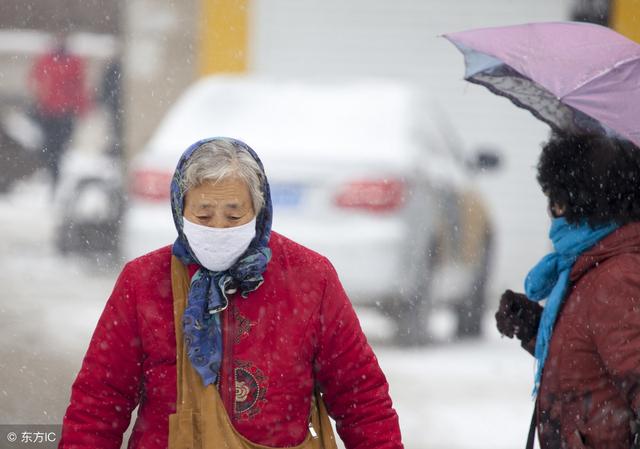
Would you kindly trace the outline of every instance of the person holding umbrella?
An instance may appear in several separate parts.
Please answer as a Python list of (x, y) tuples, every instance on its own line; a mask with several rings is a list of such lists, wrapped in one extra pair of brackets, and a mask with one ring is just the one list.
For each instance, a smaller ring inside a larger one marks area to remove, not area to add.
[[(555, 249), (532, 269), (525, 282), (526, 295), (507, 290), (502, 296), (496, 316), (497, 327), (502, 335), (520, 340), (523, 347), (536, 356), (537, 429), (542, 448), (629, 448), (640, 431), (636, 424), (640, 405), (640, 149), (628, 141), (586, 134), (555, 134), (544, 146), (538, 166), (538, 182), (548, 198), (551, 221), (550, 238)], [(545, 308), (537, 303), (546, 298)]]
[(538, 182), (548, 199), (551, 222), (549, 234), (554, 251), (532, 268), (525, 281), (525, 295), (508, 290), (502, 295), (496, 317), (497, 327), (501, 334), (519, 339), (523, 347), (534, 355), (537, 363), (534, 386), (536, 406), (526, 448), (533, 448), (536, 428), (541, 448), (599, 449), (640, 447), (640, 121), (640, 45), (605, 27), (583, 23), (558, 22), (530, 24), (465, 31), (445, 35), (465, 55), (467, 80), (486, 87), (494, 93), (505, 97), (550, 125), (555, 133), (544, 145), (538, 164)]

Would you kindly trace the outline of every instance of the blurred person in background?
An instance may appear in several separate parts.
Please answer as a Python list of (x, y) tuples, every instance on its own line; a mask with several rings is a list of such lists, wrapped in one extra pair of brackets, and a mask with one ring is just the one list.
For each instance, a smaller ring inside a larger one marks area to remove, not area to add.
[[(525, 282), (525, 295), (507, 290), (502, 296), (496, 317), (498, 330), (504, 335), (519, 339), (523, 347), (535, 356), (537, 363), (534, 392), (537, 396), (529, 443), (532, 447), (536, 423), (541, 448), (630, 448), (639, 435), (640, 379), (640, 149), (628, 141), (604, 136), (567, 134), (553, 136), (544, 146), (538, 166), (538, 182), (547, 196), (552, 217), (550, 236), (555, 251), (541, 260), (528, 275)], [(546, 298), (544, 308), (537, 303)]]
[(59, 175), (61, 158), (72, 135), (76, 117), (86, 110), (87, 104), (87, 96), (85, 88), (85, 64), (81, 57), (68, 52), (66, 35), (60, 33), (55, 36), (53, 48), (36, 59), (32, 68), (29, 78), (29, 84), (35, 103), (35, 110), (34, 115), (42, 130), (44, 139), (43, 146), (43, 156), (47, 167), (51, 174), (53, 190), (57, 185)]
[[(171, 184), (171, 206), (178, 236), (175, 243), (133, 260), (124, 267), (99, 321), (74, 386), (63, 424), (60, 448), (119, 448), (133, 409), (139, 406), (129, 448), (241, 448), (264, 447), (335, 448), (327, 424), (319, 430), (309, 414), (324, 405), (313, 406), (314, 391), (322, 393), (322, 401), (337, 424), (337, 430), (347, 449), (402, 449), (398, 420), (388, 393), (388, 385), (332, 265), (326, 258), (271, 231), (272, 208), (268, 181), (258, 156), (245, 144), (234, 139), (214, 138), (195, 143), (181, 156)], [(316, 435), (322, 433), (325, 446), (318, 446)]]

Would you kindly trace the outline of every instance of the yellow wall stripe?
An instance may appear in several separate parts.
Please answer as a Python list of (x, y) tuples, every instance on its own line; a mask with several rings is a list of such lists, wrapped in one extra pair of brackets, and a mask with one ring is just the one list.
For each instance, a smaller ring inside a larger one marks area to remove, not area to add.
[(611, 27), (622, 34), (640, 43), (640, 0), (613, 0), (611, 5), (612, 7), (610, 23)]
[(199, 53), (199, 72), (200, 76), (216, 73), (232, 73), (243, 72), (247, 71), (248, 21), (249, 0), (201, 0), (201, 9)]

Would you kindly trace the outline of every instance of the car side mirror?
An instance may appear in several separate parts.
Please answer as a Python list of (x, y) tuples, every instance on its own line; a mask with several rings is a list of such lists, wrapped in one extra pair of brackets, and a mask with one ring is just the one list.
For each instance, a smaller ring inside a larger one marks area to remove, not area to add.
[(499, 154), (496, 150), (489, 148), (481, 148), (475, 152), (475, 155), (467, 161), (467, 167), (475, 172), (481, 172), (497, 170), (501, 164), (501, 158)]

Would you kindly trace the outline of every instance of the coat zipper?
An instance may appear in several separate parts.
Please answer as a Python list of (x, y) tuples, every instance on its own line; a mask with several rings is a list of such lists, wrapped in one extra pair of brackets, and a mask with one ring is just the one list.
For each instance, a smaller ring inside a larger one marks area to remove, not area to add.
[(224, 406), (231, 421), (234, 422), (235, 414), (234, 406), (235, 396), (235, 383), (233, 365), (233, 351), (235, 327), (235, 302), (230, 299), (228, 308), (223, 312), (222, 329), (223, 344), (222, 365), (220, 375), (220, 381), (221, 385), (220, 392)]

